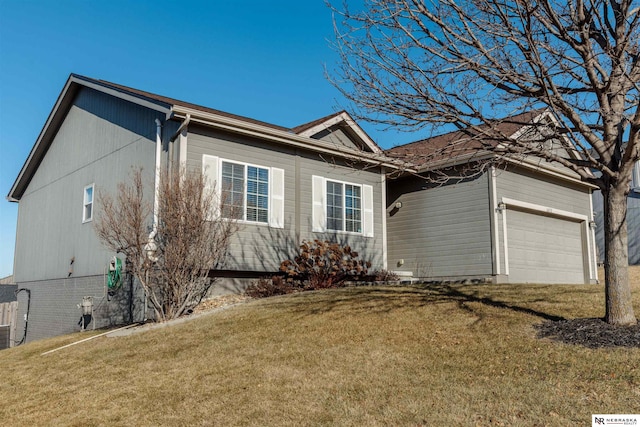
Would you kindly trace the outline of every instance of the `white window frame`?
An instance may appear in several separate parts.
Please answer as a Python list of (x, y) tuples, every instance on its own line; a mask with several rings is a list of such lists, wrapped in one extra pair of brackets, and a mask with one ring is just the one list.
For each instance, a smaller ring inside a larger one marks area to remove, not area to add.
[[(95, 185), (93, 182), (92, 184), (85, 186), (83, 190), (83, 195), (82, 218), (83, 223), (91, 222), (93, 218), (95, 197)], [(91, 191), (91, 200), (87, 200), (88, 198), (88, 192), (89, 188)], [(87, 210), (88, 206), (90, 211), (89, 215), (87, 215)]]
[[(269, 168), (243, 162), (231, 161), (232, 160), (220, 159), (220, 181), (222, 184), (222, 172), (225, 163), (231, 165), (237, 165), (243, 167), (243, 178), (242, 201), (242, 216), (239, 218), (232, 218), (246, 223), (265, 224), (269, 224), (270, 198), (270, 191), (271, 173)], [(249, 185), (248, 172), (248, 167), (253, 167), (257, 169), (266, 171), (267, 175), (267, 192), (266, 196), (267, 200), (267, 217), (265, 221), (253, 220), (247, 219), (248, 203), (248, 189)], [(224, 189), (221, 189), (221, 195)]]
[[(373, 187), (370, 185), (362, 184), (327, 178), (320, 176), (312, 176), (312, 196), (313, 200), (312, 215), (312, 232), (324, 232), (359, 235), (367, 237), (373, 237), (374, 233), (373, 194)], [(343, 230), (334, 230), (328, 228), (327, 210), (327, 182), (337, 183), (342, 185), (343, 213), (342, 226)], [(346, 220), (345, 185), (355, 186), (360, 188), (360, 195), (361, 203), (360, 232), (350, 231), (346, 231)]]
[(632, 170), (632, 176), (631, 189), (637, 192), (640, 192), (640, 160), (636, 161)]
[[(221, 195), (222, 171), (222, 164), (225, 162), (244, 166), (243, 210), (242, 217), (237, 219), (239, 222), (256, 225), (267, 226), (274, 228), (284, 228), (284, 170), (279, 168), (264, 166), (205, 154), (203, 157), (203, 172), (207, 179), (208, 185), (213, 185), (217, 195)], [(247, 175), (248, 167), (254, 167), (267, 170), (268, 176), (268, 193), (267, 222), (247, 220)], [(216, 213), (221, 214), (220, 208)]]

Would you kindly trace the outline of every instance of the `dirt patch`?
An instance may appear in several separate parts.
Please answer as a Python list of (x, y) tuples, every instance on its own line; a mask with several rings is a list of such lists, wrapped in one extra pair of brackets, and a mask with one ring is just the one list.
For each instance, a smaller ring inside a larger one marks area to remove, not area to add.
[(546, 321), (541, 324), (535, 326), (538, 332), (538, 338), (547, 338), (568, 344), (580, 345), (589, 348), (634, 347), (640, 348), (640, 323), (634, 326), (619, 326), (611, 325), (598, 318), (583, 318), (581, 319), (575, 319), (552, 321)]

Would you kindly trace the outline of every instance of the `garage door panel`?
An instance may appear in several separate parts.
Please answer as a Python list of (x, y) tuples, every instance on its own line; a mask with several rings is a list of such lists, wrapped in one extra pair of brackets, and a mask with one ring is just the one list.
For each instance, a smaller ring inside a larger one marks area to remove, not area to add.
[(581, 223), (522, 211), (509, 210), (507, 214), (507, 231), (509, 274), (509, 281), (513, 283), (584, 283), (584, 267)]

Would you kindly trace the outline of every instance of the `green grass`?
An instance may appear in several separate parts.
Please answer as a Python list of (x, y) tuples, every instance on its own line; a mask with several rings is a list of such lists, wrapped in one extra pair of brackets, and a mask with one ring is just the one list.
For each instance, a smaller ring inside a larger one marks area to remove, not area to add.
[[(172, 426), (261, 425), (503, 425), (542, 426), (589, 425), (592, 413), (640, 413), (640, 349), (590, 349), (537, 339), (533, 325), (551, 317), (598, 317), (603, 315), (603, 286), (454, 285), (431, 287), (366, 287), (321, 291), (253, 301), (182, 324), (121, 338), (101, 337), (42, 357), (40, 353), (88, 336), (79, 334), (45, 340), (0, 352), (0, 366), (4, 367), (0, 387), (0, 424), (13, 426), (52, 425), (168, 425)], [(634, 282), (634, 306), (640, 312), (640, 283)]]

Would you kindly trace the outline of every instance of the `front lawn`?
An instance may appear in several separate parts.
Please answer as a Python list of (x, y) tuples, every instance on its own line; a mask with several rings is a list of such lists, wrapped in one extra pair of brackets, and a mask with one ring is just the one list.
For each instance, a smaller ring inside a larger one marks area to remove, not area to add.
[[(40, 341), (1, 352), (0, 419), (3, 425), (137, 425), (205, 426), (210, 425), (448, 425), (499, 425), (546, 426), (589, 425), (592, 413), (640, 413), (640, 348), (591, 349), (537, 338), (534, 326), (548, 319), (603, 316), (603, 286), (453, 285), (448, 286), (361, 287), (310, 292), (249, 302), (174, 326), (120, 338), (101, 337), (42, 357), (41, 353), (87, 336), (79, 334)], [(640, 280), (633, 281), (635, 314), (640, 314)]]

